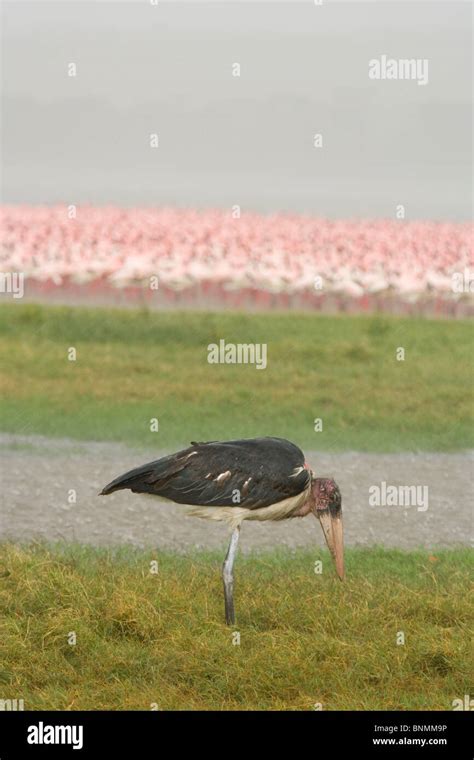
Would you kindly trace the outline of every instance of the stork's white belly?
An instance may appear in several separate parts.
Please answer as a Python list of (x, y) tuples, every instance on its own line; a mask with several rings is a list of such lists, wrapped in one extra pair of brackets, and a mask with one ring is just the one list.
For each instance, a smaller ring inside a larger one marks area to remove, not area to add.
[(245, 520), (253, 520), (262, 521), (271, 520), (275, 521), (285, 519), (290, 517), (301, 508), (310, 495), (311, 485), (309, 483), (307, 488), (299, 494), (268, 506), (256, 509), (235, 506), (191, 507), (187, 513), (189, 515), (211, 520), (226, 521), (233, 529), (239, 526)]

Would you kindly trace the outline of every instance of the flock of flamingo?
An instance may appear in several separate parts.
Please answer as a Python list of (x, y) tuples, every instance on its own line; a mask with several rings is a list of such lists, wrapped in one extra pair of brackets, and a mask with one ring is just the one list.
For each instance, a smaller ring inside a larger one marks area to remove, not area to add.
[(33, 291), (51, 295), (60, 289), (64, 292), (140, 293), (142, 299), (161, 298), (163, 303), (175, 300), (179, 305), (196, 298), (196, 293), (210, 302), (214, 299), (230, 306), (252, 297), (257, 305), (313, 305), (315, 309), (325, 298), (342, 308), (352, 301), (368, 306), (375, 298), (380, 303), (385, 299), (410, 304), (431, 301), (451, 304), (465, 300), (466, 293), (453, 289), (453, 274), (465, 272), (472, 264), (472, 226), (468, 223), (447, 223), (427, 221), (364, 220), (338, 221), (284, 213), (265, 215), (232, 211), (167, 208), (70, 207), (59, 206), (2, 206), (0, 212), (3, 233), (0, 248), (0, 270), (4, 272), (23, 272)]

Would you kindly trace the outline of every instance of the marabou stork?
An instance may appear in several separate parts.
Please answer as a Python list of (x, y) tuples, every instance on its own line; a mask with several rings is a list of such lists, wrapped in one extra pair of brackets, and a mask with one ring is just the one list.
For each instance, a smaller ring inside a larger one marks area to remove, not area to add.
[(193, 507), (188, 514), (209, 519), (226, 521), (233, 529), (222, 572), (224, 588), (226, 624), (233, 624), (235, 620), (233, 597), (233, 565), (238, 543), (241, 523), (245, 520), (280, 520), (292, 517), (303, 517), (312, 512), (320, 521), (328, 547), (334, 560), (338, 576), (342, 581), (344, 572), (341, 496), (338, 486), (332, 479), (316, 478), (305, 461), (304, 453), (294, 444), (282, 438), (266, 437), (231, 441), (191, 442), (191, 447), (131, 470), (105, 486), (100, 495), (106, 495), (121, 489), (129, 489), (133, 492), (150, 494), (181, 504)]

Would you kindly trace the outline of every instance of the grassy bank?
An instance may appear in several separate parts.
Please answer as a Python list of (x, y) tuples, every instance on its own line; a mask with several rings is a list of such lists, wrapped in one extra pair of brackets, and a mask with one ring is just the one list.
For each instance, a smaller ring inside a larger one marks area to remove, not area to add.
[[(289, 314), (256, 315), (128, 312), (119, 310), (68, 308), (14, 304), (0, 308), (1, 428), (8, 431), (95, 440), (117, 440), (164, 449), (196, 439), (220, 439), (270, 434), (287, 437), (304, 446), (329, 450), (352, 449), (378, 451), (463, 449), (472, 445), (472, 329), (470, 323), (370, 317), (335, 317)], [(236, 343), (266, 343), (268, 347), (267, 369), (258, 370), (252, 365), (209, 365), (207, 346), (220, 340)], [(159, 419), (159, 432), (150, 432), (151, 418)], [(322, 418), (323, 432), (314, 432), (314, 419)], [(68, 348), (76, 348), (77, 361), (68, 361)], [(395, 360), (398, 347), (405, 349), (405, 361)]]
[[(0, 545), (0, 699), (24, 699), (26, 709), (152, 709), (275, 709), (312, 710), (317, 702), (325, 709), (451, 709), (453, 700), (469, 692), (472, 676), (470, 637), (473, 609), (467, 589), (474, 562), (468, 550), (444, 550), (435, 553), (353, 549), (347, 552), (347, 580), (342, 584), (335, 578), (326, 552), (277, 552), (239, 558), (236, 567), (236, 608), (240, 645), (233, 645), (233, 630), (224, 626), (220, 573), (221, 556), (200, 553), (187, 557), (150, 551), (93, 549), (77, 546), (22, 546)], [(314, 574), (314, 561), (322, 558), (323, 574)], [(151, 561), (158, 561), (158, 573), (150, 573)], [(406, 643), (396, 643), (401, 631)], [(69, 643), (73, 631), (77, 643)]]

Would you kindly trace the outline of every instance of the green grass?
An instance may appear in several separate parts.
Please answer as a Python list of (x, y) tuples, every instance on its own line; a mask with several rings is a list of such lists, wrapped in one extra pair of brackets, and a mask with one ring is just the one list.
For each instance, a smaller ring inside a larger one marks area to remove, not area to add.
[[(328, 450), (354, 449), (372, 451), (429, 450), (457, 450), (472, 447), (472, 363), (473, 331), (469, 322), (377, 317), (335, 317), (295, 314), (168, 313), (56, 307), (16, 304), (0, 308), (1, 428), (5, 431), (87, 439), (120, 441), (163, 449), (198, 440), (274, 435), (288, 437), (303, 446)], [(263, 371), (247, 365), (210, 365), (207, 361), (207, 346), (222, 339), (236, 343), (258, 342), (268, 344), (268, 367)], [(77, 362), (67, 361), (67, 350), (71, 346), (77, 349)], [(159, 432), (150, 432), (150, 418), (159, 418)], [(323, 418), (323, 432), (314, 432), (314, 418)], [(405, 361), (396, 361), (396, 348), (405, 348)]]
[[(229, 628), (224, 624), (220, 575), (221, 555), (196, 553), (188, 557), (153, 551), (92, 549), (77, 545), (0, 545), (0, 550), (0, 699), (24, 699), (25, 709), (122, 709), (149, 710), (154, 702), (161, 709), (273, 709), (312, 710), (317, 702), (326, 710), (452, 709), (452, 700), (463, 697), (472, 687), (473, 668), (470, 635), (474, 607), (468, 588), (473, 569), (472, 555), (467, 549), (404, 553), (398, 550), (348, 549), (346, 582), (337, 581), (326, 552), (276, 552), (239, 557), (235, 567), (237, 626)], [(314, 574), (314, 560), (323, 559), (323, 574)], [(158, 574), (150, 573), (150, 561), (158, 560)], [(240, 645), (233, 645), (233, 631), (240, 631)], [(404, 632), (405, 645), (397, 645), (398, 632)], [(76, 633), (76, 645), (68, 643), (70, 632)]]

